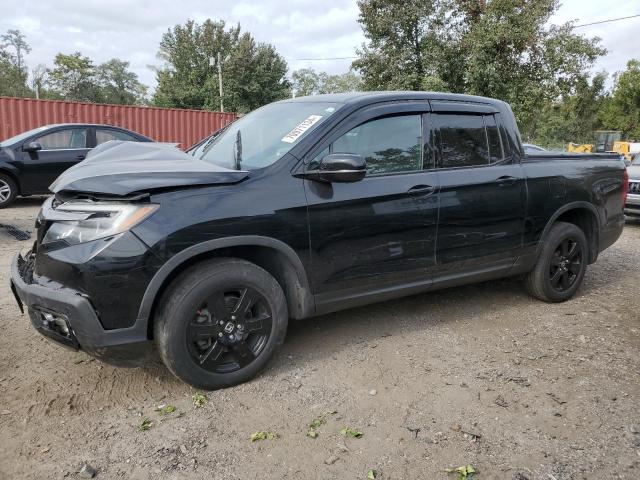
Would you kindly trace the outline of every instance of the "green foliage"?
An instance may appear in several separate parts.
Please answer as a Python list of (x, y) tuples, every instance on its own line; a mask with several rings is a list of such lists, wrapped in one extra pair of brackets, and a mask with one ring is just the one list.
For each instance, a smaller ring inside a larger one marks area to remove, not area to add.
[(262, 105), (288, 96), (289, 85), (286, 79), (287, 64), (272, 45), (256, 42), (249, 33), (241, 34), (239, 25), (225, 29), (225, 22), (208, 19), (201, 24), (189, 20), (183, 25), (177, 25), (164, 34), (160, 43), (158, 56), (165, 64), (157, 72), (158, 85), (153, 101), (157, 106), (214, 110), (219, 110), (220, 102), (218, 85), (217, 64), (210, 66), (210, 58), (217, 60), (219, 54), (222, 61), (223, 85), (223, 97), (225, 109), (231, 111), (246, 112)]
[(346, 426), (339, 432), (344, 436), (347, 437), (356, 438), (360, 438), (364, 435), (363, 434), (362, 432), (356, 429)]
[(102, 100), (100, 89), (95, 77), (95, 67), (91, 59), (82, 55), (79, 51), (69, 55), (60, 53), (57, 54), (54, 61), (54, 68), (48, 72), (48, 78), (47, 82), (50, 88), (61, 96), (64, 100), (71, 100), (93, 102), (101, 102)]
[(138, 425), (138, 430), (141, 431), (146, 431), (150, 429), (153, 423), (151, 420), (147, 419), (143, 419), (143, 420), (139, 426)]
[(636, 59), (632, 59), (627, 64), (627, 70), (614, 74), (614, 86), (610, 96), (605, 102), (599, 113), (599, 118), (603, 125), (606, 129), (619, 130), (623, 131), (623, 138), (635, 141), (640, 141), (640, 61)]
[(277, 439), (279, 434), (272, 432), (260, 431), (252, 433), (250, 438), (252, 442), (263, 440), (270, 440)]
[(155, 408), (155, 409), (159, 414), (164, 415), (170, 414), (175, 412), (176, 411), (176, 407), (172, 405), (168, 404), (169, 405), (161, 405)]
[(147, 91), (147, 87), (141, 84), (138, 80), (137, 75), (129, 70), (129, 62), (124, 61), (114, 58), (98, 66), (95, 70), (95, 74), (99, 87), (103, 103), (122, 104), (132, 105), (144, 103)]
[(207, 400), (207, 398), (204, 394), (197, 392), (193, 394), (192, 399), (194, 406), (199, 407), (203, 407)]
[(469, 464), (469, 465), (452, 468), (447, 468), (445, 471), (448, 473), (456, 473), (458, 476), (458, 480), (470, 480), (475, 477), (476, 471), (473, 466)]
[(295, 96), (300, 96), (330, 93), (337, 93), (362, 91), (362, 79), (352, 70), (343, 74), (330, 75), (325, 72), (317, 72), (312, 69), (307, 68), (298, 70), (292, 72), (292, 89)]
[(18, 30), (9, 30), (0, 37), (0, 95), (6, 96), (29, 97), (33, 95), (27, 84), (28, 72), (24, 59), (24, 55), (30, 52), (31, 48), (27, 43), (23, 34)]
[(92, 60), (78, 52), (69, 55), (60, 53), (56, 55), (53, 69), (47, 71), (45, 83), (49, 89), (51, 95), (67, 100), (85, 101), (99, 103), (130, 104), (138, 104), (143, 103), (147, 88), (139, 82), (136, 74), (128, 70), (130, 63), (115, 58), (95, 67)]
[(481, 2), (471, 0), (359, 0), (360, 21), (367, 40), (353, 65), (362, 75), (366, 89), (433, 89), (488, 96), (505, 100), (512, 105), (522, 131), (527, 135), (534, 133), (537, 118), (541, 108), (560, 100), (566, 95), (574, 94), (591, 63), (606, 52), (599, 45), (599, 38), (588, 39), (574, 33), (570, 24), (548, 27), (548, 21), (558, 7), (558, 0), (490, 0)]

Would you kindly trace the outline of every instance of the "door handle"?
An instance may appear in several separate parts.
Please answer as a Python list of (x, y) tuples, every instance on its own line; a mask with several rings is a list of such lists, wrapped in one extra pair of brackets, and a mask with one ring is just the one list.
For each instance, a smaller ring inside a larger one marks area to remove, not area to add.
[(411, 194), (430, 194), (434, 193), (435, 189), (435, 187), (430, 185), (426, 185), (422, 184), (423, 185), (416, 185), (410, 188), (409, 187), (408, 193)]
[(500, 186), (506, 186), (511, 185), (516, 182), (517, 178), (512, 176), (508, 176), (507, 175), (499, 177), (496, 181), (496, 183)]
[(82, 160), (86, 158), (86, 155), (84, 154), (80, 154), (75, 156), (76, 159)]

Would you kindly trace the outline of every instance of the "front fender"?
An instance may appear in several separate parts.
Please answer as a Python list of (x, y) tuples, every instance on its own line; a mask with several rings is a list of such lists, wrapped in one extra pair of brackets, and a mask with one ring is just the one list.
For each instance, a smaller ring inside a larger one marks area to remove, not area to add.
[(189, 247), (181, 251), (169, 259), (156, 273), (149, 284), (143, 296), (136, 323), (149, 326), (149, 321), (158, 297), (175, 272), (179, 271), (185, 264), (195, 257), (227, 248), (236, 247), (248, 247), (253, 246), (270, 248), (285, 256), (294, 268), (297, 278), (302, 288), (307, 294), (301, 296), (301, 317), (311, 316), (315, 308), (306, 273), (302, 262), (294, 250), (288, 245), (281, 241), (269, 237), (249, 235), (243, 235), (210, 240)]

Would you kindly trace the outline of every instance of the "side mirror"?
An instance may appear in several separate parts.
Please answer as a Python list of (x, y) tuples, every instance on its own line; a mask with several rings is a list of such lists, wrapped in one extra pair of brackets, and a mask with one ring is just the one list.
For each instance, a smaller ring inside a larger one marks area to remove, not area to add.
[(310, 170), (299, 176), (312, 180), (321, 181), (332, 183), (350, 183), (362, 180), (366, 174), (366, 161), (362, 156), (353, 154), (339, 153), (326, 155), (321, 161), (317, 170)]
[(23, 146), (23, 150), (31, 153), (36, 152), (40, 150), (42, 150), (42, 145), (38, 142), (33, 141), (26, 144), (28, 145)]

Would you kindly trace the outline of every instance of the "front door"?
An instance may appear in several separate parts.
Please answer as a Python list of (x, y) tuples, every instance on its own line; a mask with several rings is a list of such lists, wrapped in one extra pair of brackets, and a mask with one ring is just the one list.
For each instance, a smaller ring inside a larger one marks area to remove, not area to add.
[(25, 189), (31, 193), (43, 193), (48, 191), (49, 185), (64, 171), (84, 159), (91, 148), (87, 148), (87, 128), (81, 127), (73, 127), (54, 131), (30, 140), (41, 144), (42, 150), (34, 152), (22, 152)]
[(436, 159), (440, 182), (440, 209), (436, 256), (437, 260), (436, 275), (438, 280), (445, 280), (449, 276), (462, 276), (475, 273), (489, 275), (509, 270), (522, 247), (524, 223), (525, 182), (521, 166), (509, 149), (507, 139), (501, 133), (499, 113), (490, 111), (480, 112), (454, 111), (461, 106), (438, 109), (435, 104), (432, 116), (438, 144)]
[(433, 165), (427, 102), (372, 107), (360, 115), (352, 115), (321, 143), (307, 168), (313, 169), (322, 157), (330, 153), (348, 153), (360, 155), (367, 161), (367, 174), (363, 180), (353, 183), (324, 183), (305, 180), (310, 228), (311, 263), (311, 280), (319, 313), (365, 302), (372, 295), (392, 297), (395, 290), (407, 287), (424, 290), (430, 283), (430, 269), (435, 263), (435, 248), (438, 206), (438, 180)]

